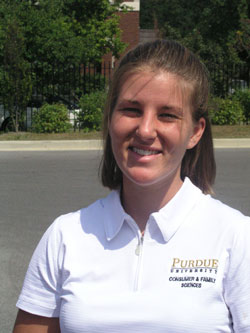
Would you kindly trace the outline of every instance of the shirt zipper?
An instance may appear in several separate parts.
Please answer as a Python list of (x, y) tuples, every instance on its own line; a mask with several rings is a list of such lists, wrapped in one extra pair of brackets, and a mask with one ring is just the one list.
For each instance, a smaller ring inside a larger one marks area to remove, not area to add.
[(142, 236), (139, 238), (137, 246), (135, 250), (135, 255), (138, 256), (138, 259), (136, 273), (135, 279), (134, 290), (137, 291), (139, 287), (139, 280), (141, 272), (142, 260), (142, 251), (143, 247), (144, 235), (140, 235)]
[(142, 234), (141, 237), (139, 239), (137, 246), (135, 250), (135, 253), (138, 257), (140, 254), (142, 249), (144, 238), (144, 237)]

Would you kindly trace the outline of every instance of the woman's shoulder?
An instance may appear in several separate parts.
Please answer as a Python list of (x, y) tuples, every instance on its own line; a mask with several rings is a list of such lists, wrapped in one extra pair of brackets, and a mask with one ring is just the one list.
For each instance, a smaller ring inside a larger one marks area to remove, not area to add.
[(250, 217), (243, 214), (240, 210), (236, 209), (209, 195), (203, 195), (203, 199), (200, 208), (202, 210), (202, 214), (206, 220), (209, 220), (209, 223), (213, 224), (216, 228), (230, 228), (234, 232), (247, 229), (250, 233)]
[(111, 191), (106, 197), (98, 199), (89, 205), (78, 210), (68, 213), (61, 215), (55, 219), (48, 229), (49, 233), (63, 234), (64, 235), (68, 233), (81, 232), (86, 229), (89, 224), (96, 228), (100, 227), (100, 223), (97, 222), (104, 219), (107, 214), (111, 215), (113, 210), (113, 214), (116, 208), (116, 205), (119, 205), (119, 195), (117, 191)]
[(188, 179), (185, 179), (186, 189), (187, 189), (186, 193), (191, 199), (195, 205), (195, 215), (212, 224), (215, 223), (219, 228), (219, 225), (227, 225), (231, 224), (236, 226), (243, 223), (244, 224), (250, 222), (250, 217), (246, 216), (239, 210), (234, 208), (223, 202), (214, 196), (209, 194), (205, 194)]
[(245, 215), (239, 210), (235, 208), (230, 206), (219, 199), (210, 195), (205, 195), (205, 201), (208, 209), (211, 209), (211, 212), (217, 214), (224, 216), (235, 218), (243, 219), (249, 219), (249, 217)]

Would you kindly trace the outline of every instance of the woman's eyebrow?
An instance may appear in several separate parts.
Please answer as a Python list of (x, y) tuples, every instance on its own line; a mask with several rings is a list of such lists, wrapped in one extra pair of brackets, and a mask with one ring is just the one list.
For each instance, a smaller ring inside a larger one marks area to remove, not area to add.
[[(183, 115), (183, 108), (177, 106), (171, 105), (166, 105), (168, 104), (161, 106), (160, 110), (161, 109), (163, 111), (172, 111), (176, 113), (181, 116)], [(122, 99), (121, 101), (117, 103), (118, 108), (119, 107), (122, 107), (128, 104), (130, 104), (136, 106), (141, 106), (141, 103), (139, 101), (131, 99)]]
[(137, 100), (124, 99), (120, 101), (119, 100), (117, 105), (119, 106), (123, 106), (125, 104), (131, 104), (136, 106), (140, 106), (141, 105), (140, 102), (136, 101)]
[(183, 108), (172, 105), (165, 105), (160, 108), (164, 111), (169, 111), (173, 110), (173, 111), (178, 113), (179, 114), (183, 114)]

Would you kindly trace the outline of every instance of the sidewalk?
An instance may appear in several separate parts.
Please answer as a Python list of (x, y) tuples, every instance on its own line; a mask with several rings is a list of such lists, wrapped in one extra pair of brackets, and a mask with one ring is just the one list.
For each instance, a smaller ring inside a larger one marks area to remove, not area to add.
[(101, 140), (57, 140), (49, 141), (51, 140), (35, 141), (21, 141), (0, 141), (0, 151), (49, 151), (82, 150), (98, 150), (102, 149), (102, 144)]
[(242, 138), (238, 139), (232, 138), (228, 139), (215, 139), (213, 140), (215, 149), (216, 148), (250, 148), (250, 138)]
[[(98, 150), (102, 149), (102, 140), (55, 140), (53, 141), (45, 140), (43, 141), (0, 141), (0, 151), (62, 151), (71, 150), (69, 151), (78, 150)], [(250, 148), (250, 139), (214, 139), (214, 148)]]

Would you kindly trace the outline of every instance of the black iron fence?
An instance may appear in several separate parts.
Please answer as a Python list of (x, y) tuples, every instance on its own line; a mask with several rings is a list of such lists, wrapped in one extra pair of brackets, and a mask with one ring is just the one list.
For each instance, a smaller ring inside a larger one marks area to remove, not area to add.
[(211, 82), (212, 86), (212, 93), (217, 96), (226, 97), (234, 92), (239, 89), (245, 89), (250, 87), (250, 67), (246, 65), (235, 65), (231, 66), (223, 64), (222, 65), (210, 64), (207, 66), (210, 73)]
[[(113, 67), (111, 63), (107, 62), (100, 64), (91, 64), (69, 65), (49, 64), (43, 65), (33, 64), (30, 69), (32, 86), (32, 93), (29, 101), (27, 105), (27, 109), (24, 121), (24, 128), (29, 128), (32, 123), (32, 116), (34, 111), (40, 108), (43, 103), (55, 103), (57, 102), (65, 104), (70, 111), (78, 108), (79, 101), (82, 95), (98, 90), (104, 89), (109, 82), (113, 71)], [(207, 66), (210, 73), (212, 85), (212, 93), (218, 96), (225, 97), (233, 93), (238, 89), (250, 88), (250, 68), (247, 66), (231, 66), (211, 64)], [(4, 96), (0, 90), (0, 130), (3, 130), (3, 124), (6, 124), (10, 114), (4, 105), (4, 100), (9, 96)]]
[(38, 66), (33, 65), (31, 70), (33, 74), (33, 88), (32, 99), (40, 99), (41, 102), (48, 102), (48, 103), (60, 101), (60, 100), (64, 101), (65, 100), (72, 104), (77, 103), (82, 95), (98, 90), (103, 90), (110, 80), (113, 68), (110, 62), (106, 63), (100, 64), (90, 64), (72, 65), (66, 66), (62, 65)]
[[(21, 126), (21, 129), (26, 129), (32, 126), (32, 115), (45, 103), (62, 103), (66, 105), (72, 117), (72, 111), (79, 108), (79, 101), (82, 95), (98, 90), (104, 89), (108, 84), (112, 75), (113, 67), (110, 62), (99, 64), (86, 64), (74, 65), (52, 64), (41, 65), (39, 64), (32, 64), (29, 70), (29, 74), (31, 78), (32, 93), (27, 104), (26, 114), (24, 114)], [(10, 97), (6, 94), (4, 95), (0, 90), (0, 130), (4, 130), (9, 126), (10, 122), (9, 112), (5, 102)]]

